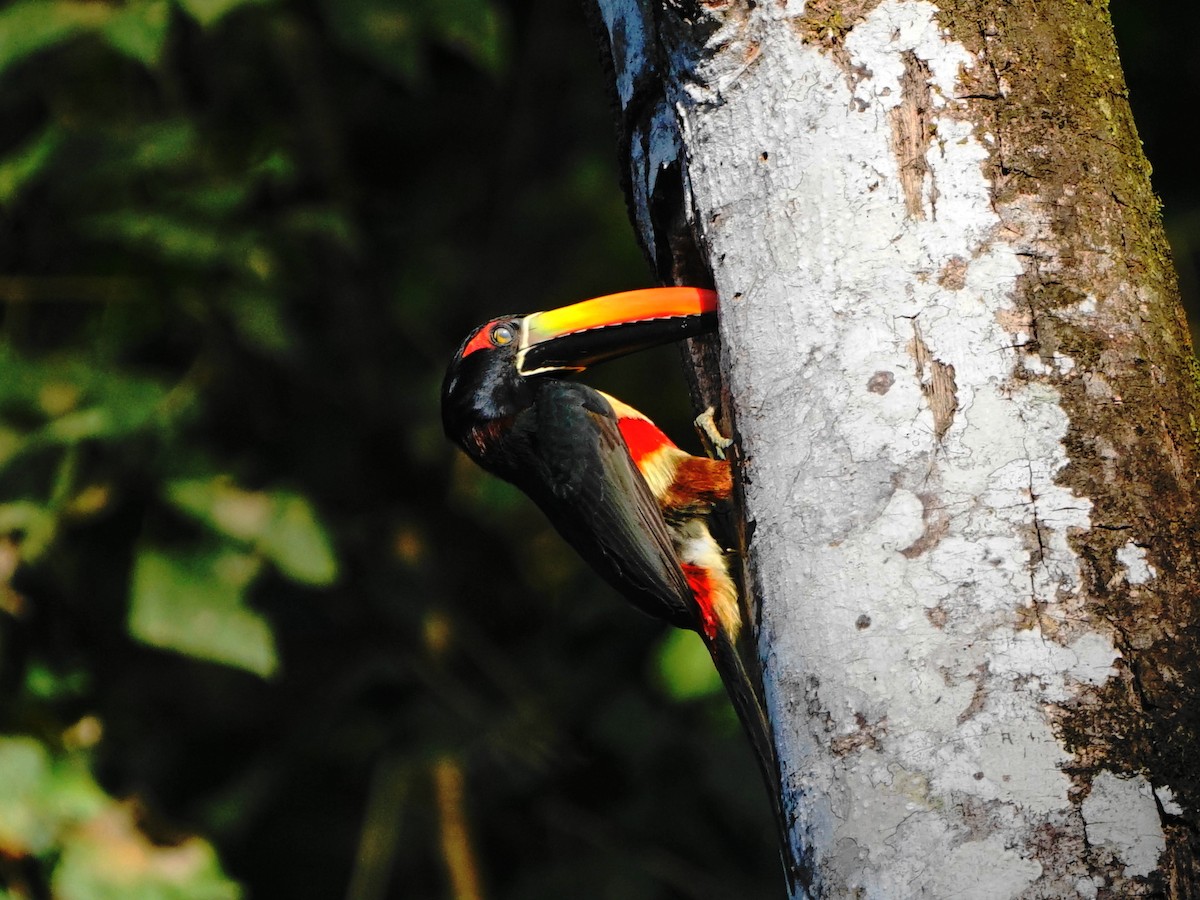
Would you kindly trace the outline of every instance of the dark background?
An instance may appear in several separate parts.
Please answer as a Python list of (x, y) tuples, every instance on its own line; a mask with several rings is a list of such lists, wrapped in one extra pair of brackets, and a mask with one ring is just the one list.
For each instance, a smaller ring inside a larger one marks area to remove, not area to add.
[[(651, 282), (617, 188), (613, 129), (596, 50), (577, 6), (552, 0), (28, 2), (0, 6), (0, 623), (0, 883), (12, 897), (399, 898), (458, 896), (540, 898), (781, 897), (764, 792), (700, 644), (632, 612), (580, 564), (521, 495), (473, 468), (443, 440), (436, 404), (445, 363), (469, 327), (498, 314), (546, 308)], [(1195, 309), (1200, 223), (1189, 100), (1200, 88), (1200, 7), (1119, 1), (1112, 6), (1134, 106), (1188, 301)], [(672, 348), (629, 359), (594, 379), (690, 443), (686, 393)]]

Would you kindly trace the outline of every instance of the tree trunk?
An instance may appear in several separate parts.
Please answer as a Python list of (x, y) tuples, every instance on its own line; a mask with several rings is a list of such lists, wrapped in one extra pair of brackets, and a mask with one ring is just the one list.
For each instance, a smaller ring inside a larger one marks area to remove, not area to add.
[(597, 30), (612, 67), (626, 181), (637, 231), (663, 281), (714, 283), (721, 295), (720, 369), (698, 353), (702, 402), (714, 402), (738, 439), (749, 580), (759, 607), (761, 656), (794, 839), (812, 867), (812, 897), (1199, 897), (1200, 681), (1197, 374), (1145, 161), (1133, 126), (1105, 2), (862, 0), (763, 2), (595, 0)]

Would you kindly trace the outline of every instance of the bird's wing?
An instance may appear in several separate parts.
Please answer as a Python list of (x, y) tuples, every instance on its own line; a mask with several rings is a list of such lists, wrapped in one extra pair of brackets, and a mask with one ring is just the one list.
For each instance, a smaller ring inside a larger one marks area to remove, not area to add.
[(654, 497), (630, 456), (611, 406), (599, 392), (575, 382), (548, 381), (540, 388), (535, 406), (537, 456), (542, 467), (543, 496), (534, 496), (556, 527), (594, 568), (643, 611), (682, 627), (697, 628), (693, 597), (675, 554), (669, 532)]

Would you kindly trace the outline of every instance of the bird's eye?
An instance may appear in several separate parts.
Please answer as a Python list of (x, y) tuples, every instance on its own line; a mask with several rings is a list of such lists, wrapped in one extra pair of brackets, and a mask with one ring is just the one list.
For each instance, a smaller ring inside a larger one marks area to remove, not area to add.
[(502, 324), (494, 327), (491, 332), (491, 337), (492, 343), (498, 346), (505, 345), (512, 342), (514, 338), (514, 333), (511, 326)]

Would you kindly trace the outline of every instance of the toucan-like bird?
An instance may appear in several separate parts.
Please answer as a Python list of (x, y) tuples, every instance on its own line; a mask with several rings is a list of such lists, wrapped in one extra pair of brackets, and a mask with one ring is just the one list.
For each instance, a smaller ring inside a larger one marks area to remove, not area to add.
[(595, 363), (716, 329), (717, 296), (706, 289), (671, 287), (613, 294), (554, 310), (495, 318), (472, 332), (454, 355), (443, 384), (442, 409), (445, 432), (485, 469), (513, 483), (535, 501), (566, 540), (606, 580), (643, 612), (701, 635), (754, 749), (774, 805), (789, 881), (806, 880), (791, 857), (780, 797), (776, 756), (759, 684), (744, 661), (757, 659), (746, 650), (744, 613), (725, 553), (708, 528), (712, 508), (731, 499), (731, 472), (727, 461), (694, 456), (679, 448), (643, 414), (617, 399), (578, 382), (555, 377), (579, 372)]

